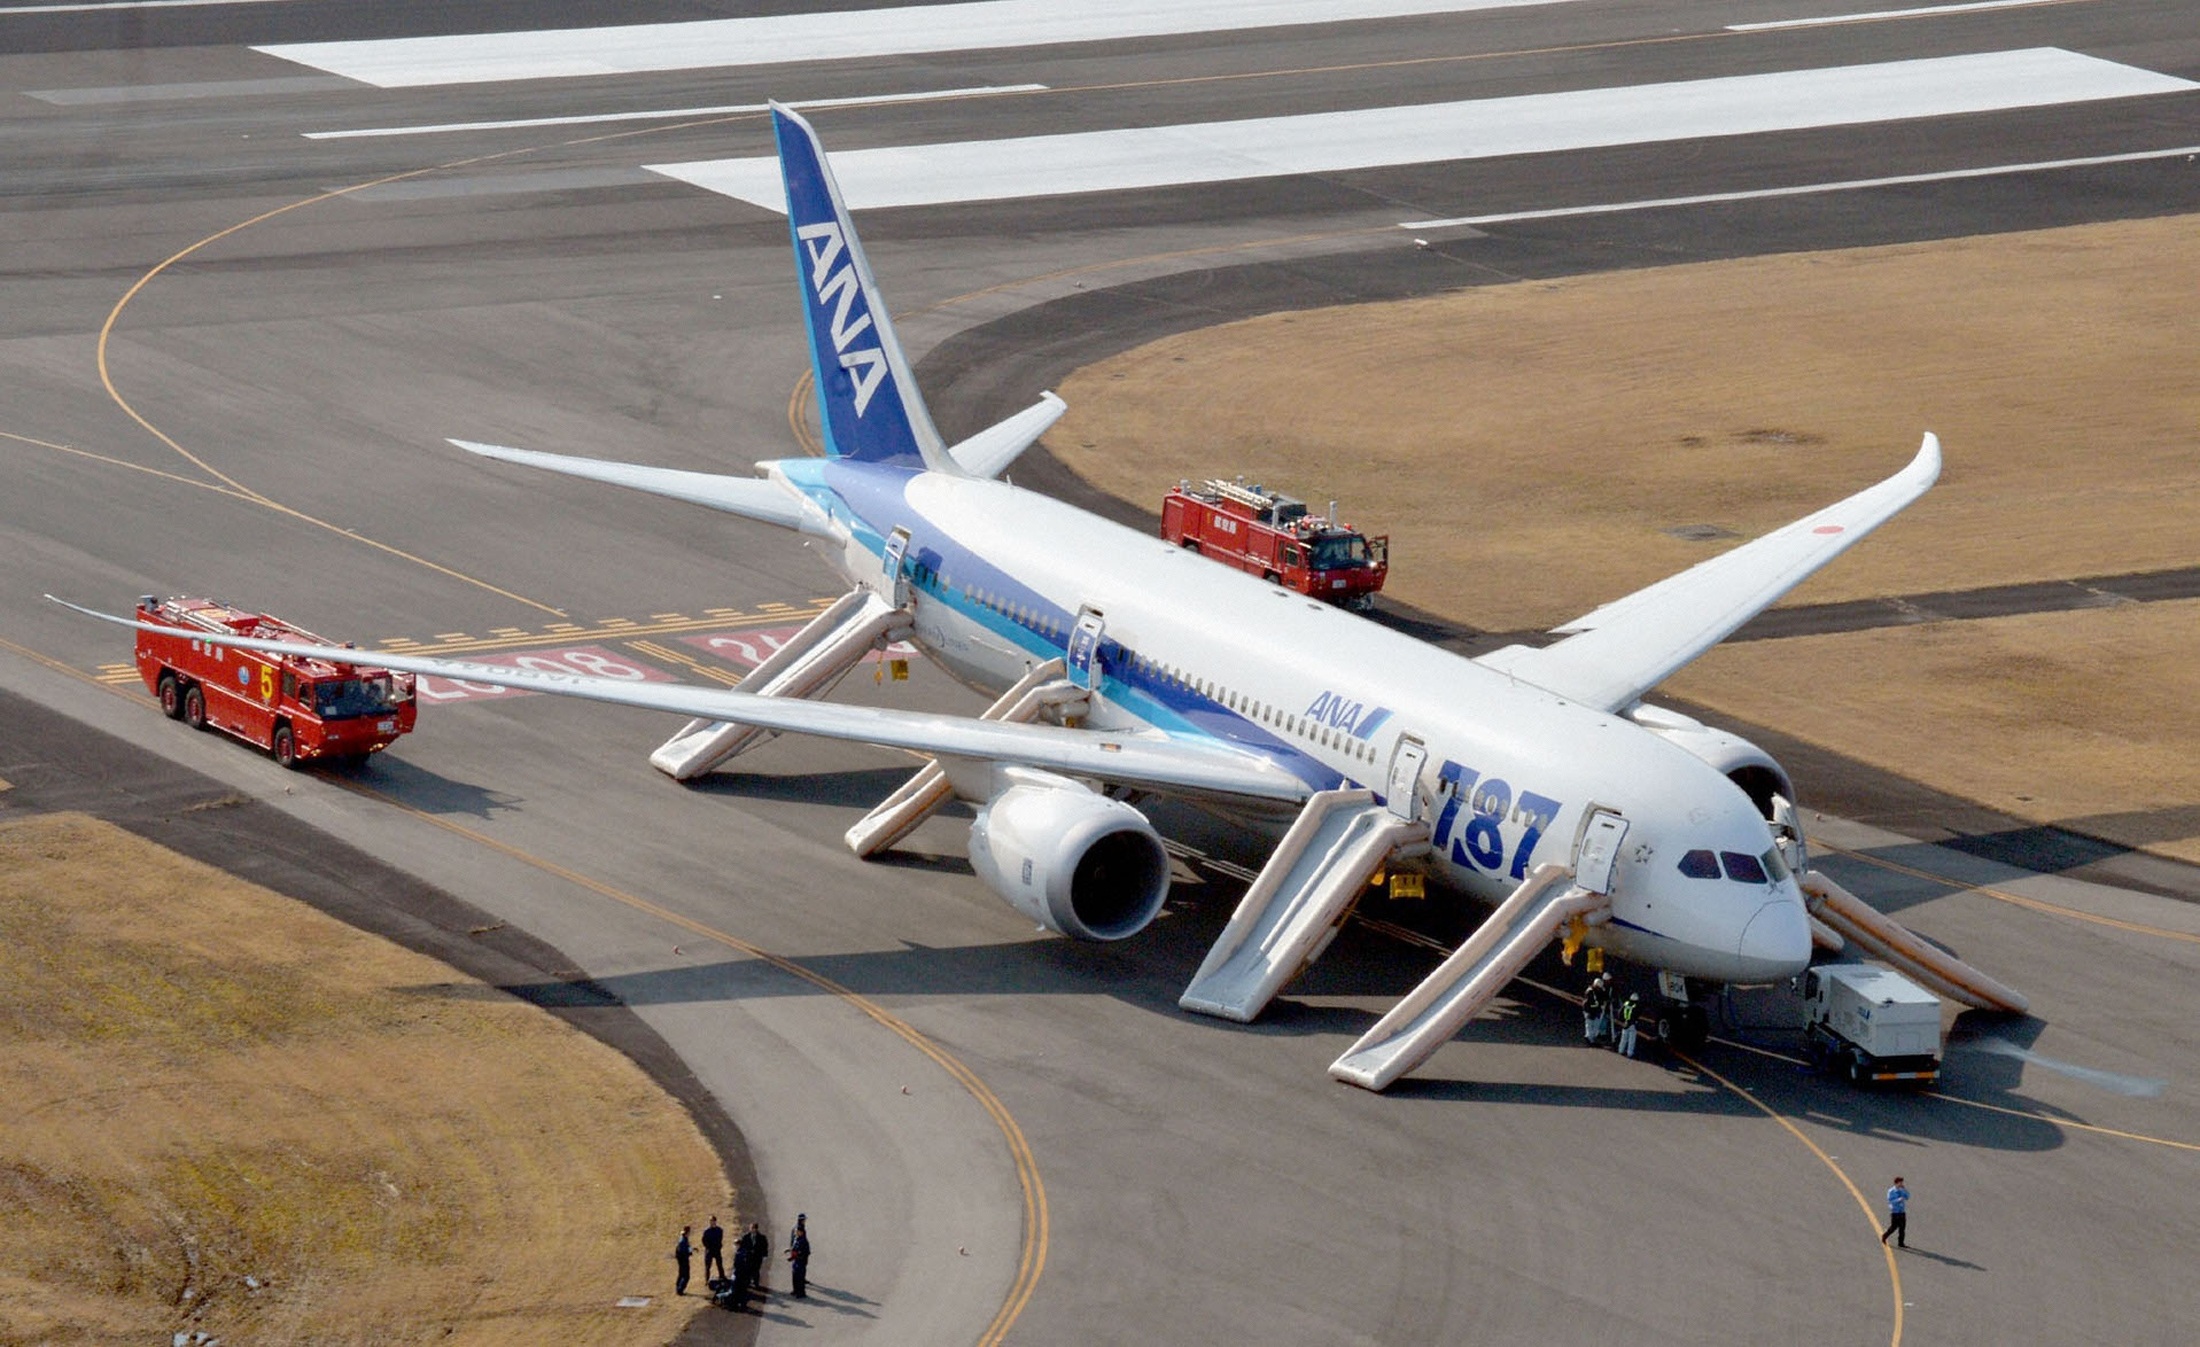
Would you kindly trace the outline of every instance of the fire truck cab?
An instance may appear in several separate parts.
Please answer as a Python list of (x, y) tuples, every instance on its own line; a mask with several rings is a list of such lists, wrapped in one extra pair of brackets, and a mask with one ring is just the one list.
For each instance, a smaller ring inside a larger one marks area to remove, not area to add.
[(141, 676), (166, 715), (199, 729), (214, 728), (267, 750), (286, 768), (316, 760), (362, 760), (413, 729), (417, 718), (414, 675), (384, 669), (265, 654), (195, 640), (192, 632), (215, 632), (326, 646), (334, 643), (270, 616), (242, 611), (208, 599), (144, 597), (139, 600), (137, 620), (173, 630), (139, 631), (134, 658)]
[(1239, 480), (1212, 479), (1196, 487), (1184, 480), (1163, 499), (1162, 532), (1169, 541), (1316, 598), (1354, 609), (1370, 608), (1387, 575), (1387, 537), (1370, 538), (1337, 521), (1334, 501), (1325, 517), (1313, 515), (1304, 501)]

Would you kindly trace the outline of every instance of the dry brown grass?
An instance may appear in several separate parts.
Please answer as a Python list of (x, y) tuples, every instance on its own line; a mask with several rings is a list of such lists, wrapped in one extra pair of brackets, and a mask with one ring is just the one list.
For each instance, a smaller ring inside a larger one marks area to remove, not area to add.
[[(2200, 559), (2200, 378), (2192, 297), (2200, 291), (2200, 215), (1926, 244), (1770, 257), (1466, 290), (1433, 299), (1274, 316), (1164, 340), (1081, 371), (1062, 386), (1072, 411), (1046, 440), (1064, 462), (1104, 490), (1151, 505), (1174, 479), (1248, 472), (1317, 501), (1341, 497), (1348, 517), (1393, 537), (1392, 595), (1486, 630), (1548, 627), (1699, 560), (1719, 546), (1675, 538), (1667, 530), (1706, 523), (1750, 537), (1892, 472), (1931, 428), (1946, 445), (1947, 469), (1933, 494), (1792, 596), (1806, 602), (2192, 565)], [(2087, 816), (2200, 802), (2200, 754), (2176, 751), (2118, 708), (2200, 703), (2200, 663), (2190, 614), (2149, 608), (2127, 617), (2118, 662), (2088, 661), (2079, 647), (2099, 614), (2052, 615), (1987, 632), (1918, 629), (1724, 651), (1675, 682), (1676, 690), (1747, 719), (1776, 723), (1955, 793), (2048, 821), (2054, 797)], [(2010, 668), (2031, 670), (2025, 705), (2063, 710), (2032, 721), (2021, 753), (1989, 710)], [(1864, 657), (1875, 675), (1845, 697), (1830, 663)]]
[[(537, 1010), (319, 913), (82, 816), (54, 814), (0, 826), (0, 1098), (7, 1100), (7, 1150), (0, 1158), (0, 1343), (158, 1342), (187, 1327), (238, 1343), (664, 1343), (702, 1302), (669, 1302), (669, 1246), (683, 1213), (732, 1208), (724, 1171), (690, 1118), (622, 1056)], [(649, 1310), (613, 1308), (629, 1292), (657, 1297)]]
[(1961, 783), (1965, 796), (2022, 818), (2069, 823), (2094, 836), (2200, 863), (2200, 718), (2191, 711), (2200, 652), (2200, 601), (2182, 601), (1720, 646), (1672, 681), (1676, 693), (1705, 704), (1749, 708), (1749, 714), (1887, 769)]

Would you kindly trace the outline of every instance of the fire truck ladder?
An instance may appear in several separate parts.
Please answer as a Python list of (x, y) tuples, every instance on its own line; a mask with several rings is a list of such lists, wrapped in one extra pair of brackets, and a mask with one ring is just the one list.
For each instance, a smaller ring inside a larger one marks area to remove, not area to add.
[[(845, 833), (846, 842), (858, 857), (867, 858), (896, 844), (953, 797), (952, 783), (937, 759), (931, 759), (890, 796)], [(1031, 722), (1050, 706), (1062, 714), (1072, 714), (1088, 696), (1087, 690), (1067, 681), (1063, 659), (1055, 658), (1033, 667), (981, 715), (979, 719), (1017, 723)]]
[(1428, 849), (1428, 823), (1404, 817), (1376, 801), (1368, 789), (1323, 791), (1312, 796), (1244, 897), (1178, 1002), (1183, 1009), (1242, 1022), (1253, 1021), (1275, 995), (1326, 949), (1370, 877), (1389, 862)]
[(1877, 958), (1941, 995), (1979, 1009), (2015, 1014), (2027, 1013), (2029, 1002), (2024, 995), (1948, 953), (1928, 943), (1902, 925), (1875, 910), (1820, 871), (1809, 870), (1799, 880), (1812, 916)]
[(1329, 1067), (1331, 1077), (1378, 1092), (1425, 1061), (1492, 1000), (1544, 946), (1577, 919), (1592, 921), (1609, 906), (1607, 896), (1575, 886), (1571, 868), (1548, 862), (1538, 866), (1461, 947)]
[[(740, 685), (740, 690), (764, 696), (812, 699), (824, 696), (865, 654), (906, 632), (911, 620), (907, 610), (893, 606), (869, 588), (857, 588), (833, 603), (761, 663)], [(697, 718), (650, 754), (650, 764), (677, 780), (686, 781), (705, 774), (732, 757), (772, 737), (773, 732), (747, 725)]]

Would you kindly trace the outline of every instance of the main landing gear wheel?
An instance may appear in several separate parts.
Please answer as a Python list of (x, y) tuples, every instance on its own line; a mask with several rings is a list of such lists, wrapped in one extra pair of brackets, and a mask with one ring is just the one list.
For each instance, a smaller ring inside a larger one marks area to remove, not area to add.
[(157, 692), (159, 704), (164, 714), (172, 720), (180, 720), (184, 714), (184, 696), (180, 681), (174, 673), (163, 673), (158, 681)]
[(182, 706), (182, 720), (194, 730), (204, 730), (207, 724), (204, 694), (202, 689), (194, 684), (185, 690)]
[(287, 769), (295, 769), (298, 764), (295, 736), (291, 727), (287, 724), (278, 726), (274, 733), (272, 743), (272, 754), (276, 762)]
[(1699, 1051), (1709, 1038), (1709, 1017), (1703, 1007), (1691, 1004), (1673, 1008), (1661, 1017), (1658, 1024), (1658, 1036), (1660, 1041), (1680, 1051), (1691, 1052)]

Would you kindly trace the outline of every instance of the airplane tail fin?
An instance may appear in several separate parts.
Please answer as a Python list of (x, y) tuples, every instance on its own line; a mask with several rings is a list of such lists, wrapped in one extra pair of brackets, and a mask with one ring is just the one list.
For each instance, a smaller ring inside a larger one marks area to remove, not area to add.
[(830, 457), (965, 475), (948, 452), (924, 404), (815, 131), (797, 112), (774, 102), (772, 109), (793, 245), (802, 286), (824, 444)]

